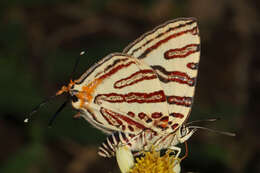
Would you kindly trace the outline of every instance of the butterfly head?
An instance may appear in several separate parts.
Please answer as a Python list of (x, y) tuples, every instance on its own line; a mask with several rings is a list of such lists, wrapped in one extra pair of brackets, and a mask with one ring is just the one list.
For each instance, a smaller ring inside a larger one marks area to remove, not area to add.
[(73, 91), (75, 84), (76, 83), (72, 80), (70, 80), (69, 84), (67, 86), (65, 85), (62, 86), (61, 89), (56, 92), (56, 96), (63, 95), (61, 94), (68, 93), (70, 95), (72, 100), (75, 100), (75, 96), (77, 92), (76, 93), (74, 89)]
[(72, 106), (76, 109), (79, 110), (84, 107), (90, 104), (93, 100), (93, 95), (95, 91), (99, 85), (102, 81), (102, 79), (96, 79), (86, 84), (85, 83), (81, 84), (76, 84), (76, 82), (72, 80), (70, 80), (70, 83), (66, 86), (62, 86), (62, 87), (57, 93), (56, 91), (56, 96), (61, 95), (64, 93), (68, 93), (70, 98), (72, 102)]
[(184, 126), (186, 125), (182, 125), (182, 127), (181, 125), (177, 131), (176, 135), (179, 143), (183, 143), (189, 139), (195, 132), (197, 129), (189, 129), (191, 128)]
[(65, 86), (62, 86), (60, 90), (56, 92), (56, 96), (62, 95), (64, 93), (69, 93), (71, 90), (72, 89), (74, 88), (75, 82), (72, 80), (70, 80), (70, 82), (67, 86), (63, 85)]
[(79, 94), (78, 90), (75, 90), (74, 88), (76, 84), (75, 85), (75, 81), (71, 80), (70, 80), (69, 84), (67, 86), (65, 85), (62, 86), (60, 90), (56, 92), (56, 96), (63, 95), (61, 94), (68, 93), (69, 95), (70, 100), (71, 98), (72, 104), (78, 102), (79, 98), (78, 100), (78, 92)]

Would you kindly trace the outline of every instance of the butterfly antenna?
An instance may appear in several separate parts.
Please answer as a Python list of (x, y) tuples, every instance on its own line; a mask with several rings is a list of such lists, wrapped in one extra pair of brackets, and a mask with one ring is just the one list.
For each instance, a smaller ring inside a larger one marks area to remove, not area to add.
[(69, 101), (69, 99), (67, 99), (58, 109), (55, 113), (51, 118), (49, 121), (48, 126), (49, 127), (51, 127), (54, 121), (57, 117), (61, 111), (62, 111)]
[(185, 124), (186, 125), (188, 125), (201, 122), (214, 122), (218, 120), (220, 120), (220, 118), (208, 118), (210, 119), (196, 120), (192, 121)]
[(24, 123), (28, 123), (30, 119), (31, 119), (33, 114), (37, 112), (41, 107), (45, 105), (51, 101), (55, 98), (56, 98), (56, 95), (54, 95), (46, 99), (39, 104), (28, 114), (27, 118), (24, 119)]
[(236, 134), (235, 133), (220, 131), (216, 130), (204, 127), (198, 126), (189, 126), (189, 128), (197, 129), (201, 129), (216, 133), (229, 136), (236, 136)]
[[(60, 95), (65, 91), (63, 90), (62, 89), (60, 94), (56, 93), (57, 94), (50, 97), (43, 101), (39, 104), (28, 114), (27, 118), (24, 119), (24, 123), (28, 123), (32, 116), (34, 114), (43, 106), (50, 102), (51, 101), (55, 98), (56, 98), (56, 96)], [(80, 56), (84, 55), (85, 53), (85, 51), (81, 51), (83, 52), (80, 52), (80, 55), (76, 60), (73, 70), (71, 74), (71, 80), (74, 76), (79, 63)], [(51, 125), (54, 120), (58, 114), (66, 105), (68, 101), (67, 99), (63, 104), (58, 110), (55, 114), (51, 119), (49, 123)]]
[(77, 58), (73, 68), (73, 70), (71, 74), (71, 79), (73, 79), (76, 72), (76, 70), (78, 66), (81, 55), (82, 56), (85, 54), (85, 51), (81, 51), (80, 54), (80, 56)]

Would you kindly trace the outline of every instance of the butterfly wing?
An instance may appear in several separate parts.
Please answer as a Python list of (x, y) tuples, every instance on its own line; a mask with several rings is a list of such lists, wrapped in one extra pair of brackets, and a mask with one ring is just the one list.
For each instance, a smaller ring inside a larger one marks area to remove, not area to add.
[(183, 18), (170, 21), (164, 24), (145, 34), (136, 40), (124, 49), (123, 53), (127, 54), (136, 58), (149, 65), (156, 73), (160, 81), (163, 90), (166, 96), (168, 105), (169, 124), (171, 124), (171, 130), (175, 130), (182, 124), (183, 124), (188, 117), (190, 113), (193, 100), (198, 69), (198, 65), (200, 56), (200, 38), (196, 19), (192, 18)]
[(119, 53), (117, 54), (111, 54), (104, 58), (85, 73), (76, 81), (72, 92), (77, 93), (78, 101), (72, 103), (73, 106), (81, 112), (81, 115), (93, 125), (106, 133), (110, 133), (114, 131), (122, 131), (128, 133), (136, 134), (148, 129), (155, 131), (159, 131), (167, 126), (168, 108), (167, 99), (161, 86), (160, 80), (154, 71), (150, 66), (135, 58)]

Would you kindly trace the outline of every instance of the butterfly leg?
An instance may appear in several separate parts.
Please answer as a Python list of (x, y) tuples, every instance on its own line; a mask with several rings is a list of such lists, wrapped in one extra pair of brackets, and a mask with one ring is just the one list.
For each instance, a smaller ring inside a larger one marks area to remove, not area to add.
[(185, 154), (180, 160), (182, 160), (188, 157), (188, 145), (186, 140), (185, 143), (185, 151), (186, 149)]
[(77, 119), (81, 117), (81, 115), (79, 111), (78, 113), (77, 113), (72, 117), (76, 119)]
[(171, 146), (167, 148), (170, 149), (174, 151), (177, 151), (177, 155), (176, 153), (175, 158), (178, 158), (181, 151), (181, 148), (179, 147), (174, 146)]

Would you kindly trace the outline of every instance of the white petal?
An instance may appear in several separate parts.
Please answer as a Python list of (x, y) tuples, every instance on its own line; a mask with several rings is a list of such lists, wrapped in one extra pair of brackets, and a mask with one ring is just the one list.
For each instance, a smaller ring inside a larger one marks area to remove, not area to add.
[(134, 158), (131, 151), (128, 146), (123, 146), (119, 147), (116, 151), (116, 158), (120, 169), (122, 173), (127, 173), (134, 165)]
[(174, 162), (175, 166), (173, 167), (173, 171), (176, 173), (180, 173), (181, 172), (181, 168), (180, 163), (179, 161), (176, 161)]

